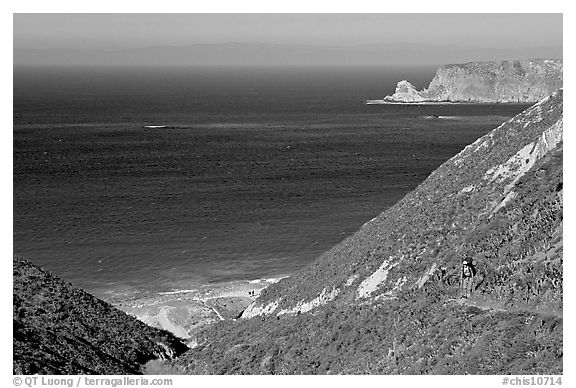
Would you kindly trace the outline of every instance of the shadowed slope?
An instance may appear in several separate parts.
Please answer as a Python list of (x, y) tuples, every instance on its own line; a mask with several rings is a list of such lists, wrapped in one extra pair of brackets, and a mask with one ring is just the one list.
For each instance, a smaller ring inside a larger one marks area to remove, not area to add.
[(152, 328), (85, 292), (74, 287), (27, 261), (15, 258), (13, 262), (13, 346), (14, 361), (13, 366), (15, 374), (139, 374), (141, 365), (155, 358), (169, 359), (178, 355), (187, 350), (186, 346), (170, 333)]

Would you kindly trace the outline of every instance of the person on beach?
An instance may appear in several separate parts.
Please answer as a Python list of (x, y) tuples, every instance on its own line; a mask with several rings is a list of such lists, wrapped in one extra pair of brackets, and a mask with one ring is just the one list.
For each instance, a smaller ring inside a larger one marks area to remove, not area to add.
[(462, 298), (468, 298), (471, 296), (473, 289), (474, 277), (476, 274), (476, 270), (471, 259), (464, 259), (462, 263), (461, 274), (461, 279), (460, 283), (461, 295)]

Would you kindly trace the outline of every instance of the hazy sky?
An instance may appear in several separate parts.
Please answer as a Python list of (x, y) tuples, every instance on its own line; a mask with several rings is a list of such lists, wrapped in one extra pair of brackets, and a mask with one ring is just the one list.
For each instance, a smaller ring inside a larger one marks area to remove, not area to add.
[(204, 43), (253, 42), (291, 44), (342, 45), (408, 43), (472, 46), (490, 48), (556, 46), (562, 45), (562, 14), (557, 14), (14, 14), (14, 48), (63, 48), (96, 49), (115, 49), (161, 45), (182, 45)]

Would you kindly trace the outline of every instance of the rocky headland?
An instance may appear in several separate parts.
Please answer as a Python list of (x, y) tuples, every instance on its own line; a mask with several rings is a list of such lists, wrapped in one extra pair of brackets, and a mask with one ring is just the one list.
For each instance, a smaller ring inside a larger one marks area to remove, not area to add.
[(395, 93), (380, 100), (371, 100), (371, 104), (386, 103), (465, 102), (488, 103), (534, 103), (544, 98), (562, 87), (563, 79), (563, 60), (551, 59), (535, 59), (533, 60), (499, 61), (491, 62), (475, 62), (445, 65), (438, 69), (435, 76), (426, 89), (419, 91), (409, 82), (405, 80), (398, 82)]

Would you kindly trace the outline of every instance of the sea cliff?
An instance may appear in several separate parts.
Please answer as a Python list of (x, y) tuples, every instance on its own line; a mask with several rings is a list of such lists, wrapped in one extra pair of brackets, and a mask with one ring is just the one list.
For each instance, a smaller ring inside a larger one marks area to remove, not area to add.
[(549, 95), (562, 87), (563, 79), (563, 60), (549, 59), (539, 59), (537, 60), (524, 60), (489, 62), (473, 62), (462, 64), (444, 65), (438, 69), (435, 76), (427, 89), (419, 91), (411, 84), (405, 80), (399, 82), (393, 95), (387, 96), (382, 100), (375, 100), (371, 103), (412, 103), (435, 102), (468, 102), (491, 103), (519, 103), (536, 102)]

